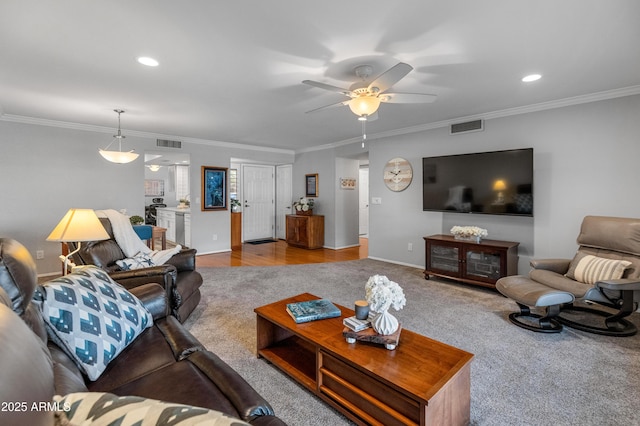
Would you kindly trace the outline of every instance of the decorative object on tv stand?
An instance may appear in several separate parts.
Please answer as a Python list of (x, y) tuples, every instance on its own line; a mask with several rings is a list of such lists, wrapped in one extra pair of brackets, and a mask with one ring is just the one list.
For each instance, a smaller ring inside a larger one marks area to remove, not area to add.
[(374, 275), (369, 278), (365, 286), (366, 299), (369, 304), (371, 311), (376, 312), (372, 322), (372, 327), (378, 334), (385, 335), (393, 334), (399, 328), (399, 323), (397, 319), (387, 311), (392, 307), (396, 310), (402, 309), (406, 303), (406, 299), (402, 289), (397, 283), (389, 280), (386, 276), (378, 275)]
[(484, 238), (488, 237), (488, 230), (475, 226), (453, 226), (450, 231), (454, 238), (460, 240), (480, 242)]
[[(121, 164), (129, 163), (137, 159), (139, 155), (132, 150), (127, 152), (122, 152), (122, 141), (125, 137), (121, 132), (120, 119), (120, 115), (126, 111), (117, 109), (113, 110), (118, 114), (118, 133), (112, 137), (115, 137), (108, 145), (105, 150), (99, 149), (100, 155), (110, 162)], [(118, 151), (110, 151), (107, 149), (117, 140), (118, 142)]]
[(294, 202), (294, 209), (297, 215), (313, 215), (314, 199), (305, 197), (301, 197), (298, 201)]
[(65, 256), (59, 256), (64, 265), (64, 275), (68, 273), (69, 258), (80, 250), (81, 242), (105, 240), (110, 238), (93, 209), (75, 209), (71, 208), (65, 215), (47, 238), (46, 241), (65, 242), (77, 242), (77, 249)]

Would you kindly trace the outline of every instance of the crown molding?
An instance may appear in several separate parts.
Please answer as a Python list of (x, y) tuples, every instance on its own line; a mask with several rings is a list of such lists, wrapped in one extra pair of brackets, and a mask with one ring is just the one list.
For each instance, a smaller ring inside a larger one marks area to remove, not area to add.
[[(183, 142), (211, 146), (274, 153), (290, 155), (295, 155), (295, 151), (290, 149), (267, 147), (228, 142), (163, 134), (123, 129), (122, 132), (129, 136), (152, 139), (160, 139), (179, 140)], [(115, 128), (109, 127), (99, 126), (70, 122), (38, 118), (8, 114), (0, 114), (0, 121), (60, 128), (93, 132), (113, 134)]]
[[(552, 109), (635, 95), (640, 94), (640, 84), (623, 88), (610, 90), (545, 102), (473, 115), (460, 117), (372, 134), (368, 134), (365, 143), (374, 140), (420, 132), (449, 126), (456, 123), (480, 119), (487, 120), (542, 111)], [(144, 138), (178, 140), (189, 143), (219, 147), (292, 155), (329, 149), (364, 142), (360, 136), (313, 147), (297, 149), (298, 150), (267, 147), (220, 141), (145, 132), (130, 130), (126, 130), (126, 135)], [(23, 116), (8, 114), (3, 114), (0, 106), (0, 121), (37, 125), (112, 134), (115, 128)]]
[[(487, 120), (530, 113), (588, 103), (640, 94), (640, 85), (636, 85), (623, 88), (583, 95), (507, 109), (467, 116), (398, 129), (372, 134), (368, 134), (365, 143), (372, 140), (385, 138), (420, 132), (449, 126), (457, 123), (481, 119)], [(363, 142), (362, 137), (356, 137), (320, 146), (296, 150), (296, 154), (336, 148), (342, 146)]]

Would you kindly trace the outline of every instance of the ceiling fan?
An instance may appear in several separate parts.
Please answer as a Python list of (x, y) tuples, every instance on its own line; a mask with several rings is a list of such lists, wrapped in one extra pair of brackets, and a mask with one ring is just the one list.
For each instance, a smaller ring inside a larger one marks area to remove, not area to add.
[(309, 113), (335, 107), (348, 105), (352, 112), (362, 121), (371, 121), (377, 119), (377, 111), (381, 102), (386, 103), (430, 103), (436, 101), (437, 95), (417, 93), (391, 93), (387, 92), (392, 86), (403, 78), (413, 69), (410, 65), (400, 62), (377, 77), (371, 82), (367, 83), (373, 72), (373, 67), (369, 65), (360, 65), (354, 68), (354, 72), (361, 81), (353, 83), (348, 89), (310, 80), (304, 80), (303, 83), (325, 90), (339, 93), (350, 98), (340, 102), (307, 111)]

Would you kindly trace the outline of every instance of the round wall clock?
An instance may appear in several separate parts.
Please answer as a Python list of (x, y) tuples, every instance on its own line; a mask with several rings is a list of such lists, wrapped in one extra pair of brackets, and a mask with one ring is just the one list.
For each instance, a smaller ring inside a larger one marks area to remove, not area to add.
[(411, 183), (413, 175), (412, 167), (408, 160), (398, 157), (399, 158), (394, 158), (387, 162), (384, 168), (383, 177), (385, 184), (391, 191), (398, 192), (405, 190)]

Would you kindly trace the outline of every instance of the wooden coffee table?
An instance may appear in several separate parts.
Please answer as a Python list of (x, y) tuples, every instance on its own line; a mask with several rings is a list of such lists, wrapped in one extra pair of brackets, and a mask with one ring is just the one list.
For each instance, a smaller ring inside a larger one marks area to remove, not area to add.
[(257, 316), (257, 343), (258, 357), (265, 358), (333, 407), (358, 424), (391, 425), (464, 425), (470, 422), (470, 366), (473, 354), (403, 329), (396, 350), (386, 350), (383, 346), (361, 342), (348, 344), (343, 336), (343, 318), (354, 315), (353, 310), (337, 305), (342, 311), (342, 317), (296, 324), (286, 311), (285, 304), (321, 298), (306, 293), (254, 309)]

